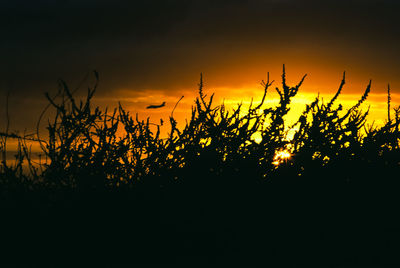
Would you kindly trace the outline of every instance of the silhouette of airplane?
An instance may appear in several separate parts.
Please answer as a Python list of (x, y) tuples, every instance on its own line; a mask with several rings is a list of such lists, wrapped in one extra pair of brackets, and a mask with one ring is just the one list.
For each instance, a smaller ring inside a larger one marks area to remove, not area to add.
[(160, 105), (150, 105), (145, 108), (147, 109), (153, 109), (160, 108), (165, 106), (166, 102), (164, 102)]

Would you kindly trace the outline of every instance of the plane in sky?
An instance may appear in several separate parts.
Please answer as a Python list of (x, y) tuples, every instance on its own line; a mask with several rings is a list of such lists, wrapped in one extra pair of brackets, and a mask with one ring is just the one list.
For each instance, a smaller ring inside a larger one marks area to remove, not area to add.
[(165, 106), (166, 102), (161, 103), (163, 104), (157, 105), (150, 105), (145, 108), (147, 109), (153, 109), (160, 108)]

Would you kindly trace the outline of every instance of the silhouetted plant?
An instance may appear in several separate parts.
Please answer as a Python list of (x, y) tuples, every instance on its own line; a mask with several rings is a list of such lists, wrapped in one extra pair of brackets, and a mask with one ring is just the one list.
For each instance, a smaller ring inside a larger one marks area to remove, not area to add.
[[(383, 127), (371, 127), (363, 133), (368, 112), (363, 112), (359, 107), (367, 99), (371, 86), (370, 82), (359, 101), (345, 112), (342, 105), (334, 105), (340, 95), (345, 83), (345, 74), (335, 96), (326, 104), (318, 97), (311, 103), (306, 106), (296, 123), (291, 126), (285, 125), (285, 117), (289, 111), (291, 101), (296, 95), (306, 76), (294, 87), (287, 86), (285, 69), (283, 69), (282, 80), (282, 89), (276, 88), (279, 98), (278, 106), (270, 108), (263, 108), (268, 90), (272, 84), (269, 79), (261, 84), (265, 91), (260, 102), (255, 106), (252, 102), (245, 111), (241, 104), (229, 111), (224, 104), (213, 106), (213, 94), (208, 98), (204, 92), (202, 76), (199, 85), (199, 94), (192, 109), (191, 117), (183, 128), (179, 129), (172, 112), (169, 120), (170, 128), (168, 137), (160, 137), (161, 124), (154, 124), (148, 120), (140, 120), (131, 116), (121, 105), (110, 113), (90, 106), (98, 84), (88, 91), (85, 101), (77, 101), (64, 81), (60, 81), (61, 91), (53, 99), (46, 93), (49, 103), (55, 110), (55, 115), (48, 125), (48, 138), (45, 142), (38, 137), (22, 136), (6, 132), (1, 134), (2, 138), (0, 148), (4, 159), (7, 138), (15, 138), (19, 140), (19, 151), (13, 169), (3, 160), (1, 168), (2, 178), (29, 178), (44, 185), (55, 187), (102, 188), (132, 186), (150, 182), (161, 185), (166, 185), (184, 179), (182, 176), (190, 176), (191, 168), (200, 172), (207, 170), (214, 176), (223, 177), (235, 169), (238, 174), (251, 174), (251, 179), (266, 180), (280, 169), (291, 169), (293, 174), (302, 175), (309, 164), (323, 166), (333, 163), (365, 157), (368, 161), (384, 154), (398, 154), (399, 144), (399, 108), (395, 109), (395, 120), (390, 120), (390, 91), (388, 87), (388, 121)], [(48, 161), (40, 167), (41, 174), (29, 158), (29, 151), (25, 141), (30, 139), (40, 141), (44, 154)], [(280, 165), (275, 159), (278, 151), (289, 151), (292, 157)], [(30, 176), (22, 173), (23, 160), (27, 160)], [(296, 129), (291, 139), (287, 132)], [(260, 142), (255, 140), (256, 135), (260, 136)]]
[[(99, 256), (118, 256), (134, 254), (136, 258), (144, 257), (145, 262), (160, 255), (162, 261), (185, 250), (191, 254), (210, 248), (216, 257), (219, 252), (227, 252), (233, 263), (240, 254), (247, 261), (256, 258), (276, 259), (281, 263), (288, 255), (301, 260), (311, 252), (319, 264), (338, 256), (337, 252), (346, 249), (346, 239), (360, 233), (362, 237), (372, 233), (369, 247), (374, 248), (386, 243), (377, 238), (383, 229), (398, 228), (400, 222), (393, 217), (400, 203), (398, 192), (400, 185), (398, 178), (400, 153), (399, 143), (400, 106), (391, 110), (390, 88), (388, 88), (388, 119), (383, 126), (367, 126), (366, 121), (369, 111), (360, 109), (371, 89), (370, 82), (361, 98), (346, 111), (338, 102), (345, 83), (345, 74), (336, 93), (326, 104), (318, 95), (304, 110), (294, 124), (288, 125), (285, 117), (306, 76), (295, 86), (289, 86), (283, 69), (282, 88), (275, 88), (280, 102), (274, 107), (266, 108), (264, 104), (273, 81), (262, 81), (263, 95), (259, 103), (229, 108), (224, 104), (214, 105), (213, 96), (207, 96), (201, 75), (197, 96), (186, 124), (180, 128), (172, 110), (168, 124), (141, 120), (124, 109), (121, 104), (111, 112), (91, 105), (98, 83), (98, 74), (94, 88), (89, 88), (85, 99), (79, 101), (64, 81), (60, 81), (60, 91), (53, 97), (45, 94), (54, 115), (48, 122), (46, 138), (39, 134), (39, 127), (34, 135), (9, 132), (8, 127), (0, 135), (0, 151), (2, 158), (0, 169), (0, 210), (8, 215), (1, 224), (9, 224), (4, 235), (10, 234), (9, 241), (43, 241), (40, 248), (32, 244), (26, 252), (35, 251), (40, 255), (47, 249), (46, 257), (59, 256), (73, 248)], [(44, 160), (36, 164), (31, 154), (29, 142), (39, 142)], [(6, 159), (8, 138), (18, 142), (18, 150), (12, 163)], [(373, 257), (373, 251), (360, 242), (349, 251)], [(91, 231), (90, 247), (78, 242)], [(114, 237), (127, 237), (128, 245), (122, 246), (115, 242)], [(162, 127), (169, 127), (167, 136), (160, 135)], [(221, 245), (221, 237), (236, 241)], [(61, 239), (56, 243), (53, 237), (56, 232)], [(291, 250), (278, 245), (295, 245)], [(346, 259), (343, 263), (354, 264)], [(189, 232), (193, 237), (185, 237)]]

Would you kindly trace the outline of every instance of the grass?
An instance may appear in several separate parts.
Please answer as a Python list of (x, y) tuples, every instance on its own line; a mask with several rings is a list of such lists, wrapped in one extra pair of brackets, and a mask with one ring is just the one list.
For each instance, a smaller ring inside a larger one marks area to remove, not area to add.
[[(1, 134), (0, 151), (5, 155), (7, 139), (18, 139), (19, 145), (15, 163), (9, 166), (4, 158), (0, 168), (1, 208), (8, 221), (4, 221), (3, 230), (13, 230), (7, 237), (4, 251), (10, 256), (17, 255), (10, 245), (19, 240), (32, 246), (21, 250), (35, 260), (61, 262), (83, 258), (87, 261), (185, 263), (204, 262), (225, 263), (277, 262), (281, 264), (326, 264), (367, 265), (400, 264), (396, 257), (400, 235), (399, 222), (396, 212), (399, 204), (399, 170), (400, 108), (390, 109), (390, 89), (388, 88), (388, 118), (383, 126), (366, 126), (368, 110), (364, 111), (359, 107), (366, 101), (371, 88), (371, 82), (361, 97), (347, 110), (337, 103), (345, 83), (344, 75), (337, 92), (329, 102), (325, 103), (318, 98), (307, 105), (295, 124), (289, 126), (284, 122), (292, 101), (298, 92), (305, 77), (295, 86), (287, 86), (285, 69), (283, 69), (281, 88), (274, 88), (281, 99), (276, 107), (265, 109), (263, 105), (274, 81), (263, 81), (264, 93), (261, 101), (244, 108), (240, 104), (231, 111), (223, 105), (213, 105), (213, 95), (207, 97), (201, 79), (192, 112), (184, 127), (179, 129), (172, 110), (168, 125), (134, 118), (121, 105), (112, 111), (104, 111), (90, 105), (98, 84), (88, 90), (86, 99), (78, 102), (65, 82), (60, 81), (61, 89), (55, 97), (46, 94), (50, 108), (55, 109), (55, 116), (48, 122), (46, 139), (38, 134), (22, 136), (7, 130)], [(31, 161), (28, 140), (39, 142), (47, 163), (38, 166)], [(162, 138), (159, 131), (163, 127), (169, 127), (168, 135)], [(47, 251), (43, 257), (33, 241), (39, 241), (42, 250)], [(23, 171), (23, 161), (27, 161), (29, 173)], [(288, 135), (289, 130), (294, 130), (294, 135)]]

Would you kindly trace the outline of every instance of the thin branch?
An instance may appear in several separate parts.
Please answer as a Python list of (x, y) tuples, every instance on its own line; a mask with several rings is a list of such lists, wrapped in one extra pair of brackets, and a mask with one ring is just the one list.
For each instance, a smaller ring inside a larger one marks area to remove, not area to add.
[(184, 97), (185, 96), (181, 96), (181, 97), (175, 105), (171, 113), (171, 117), (173, 117), (173, 114), (176, 108), (179, 103)]

